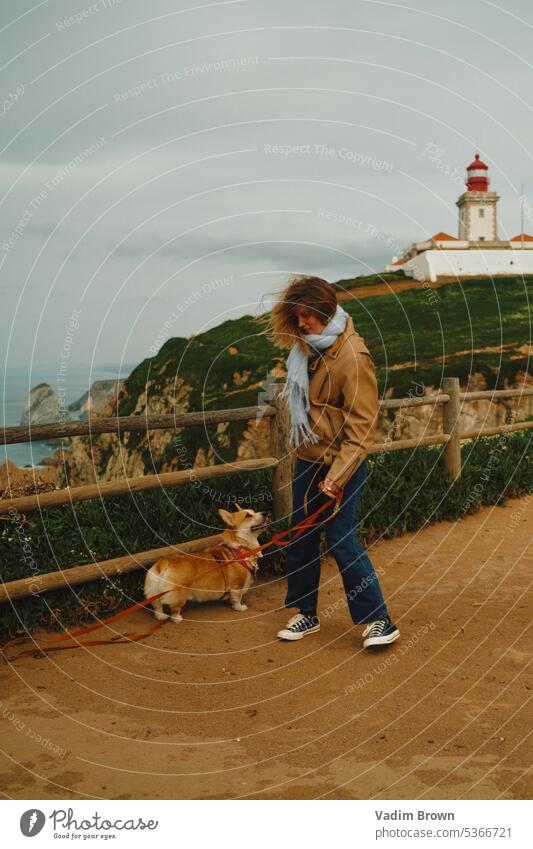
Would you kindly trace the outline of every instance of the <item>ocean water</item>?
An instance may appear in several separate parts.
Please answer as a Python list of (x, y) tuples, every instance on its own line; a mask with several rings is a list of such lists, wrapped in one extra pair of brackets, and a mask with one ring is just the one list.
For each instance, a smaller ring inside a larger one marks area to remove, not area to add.
[[(1, 404), (0, 411), (0, 418), (3, 427), (19, 425), (22, 414), (30, 389), (43, 382), (49, 383), (57, 392), (57, 364), (50, 366), (35, 366), (30, 369), (15, 367), (7, 367), (1, 372), (2, 380), (0, 387)], [(120, 365), (104, 365), (90, 368), (85, 366), (69, 366), (65, 376), (65, 383), (61, 385), (66, 391), (66, 401), (68, 405), (84, 394), (96, 380), (119, 378), (123, 380), (130, 374), (136, 364), (122, 364)], [(0, 445), (0, 465), (8, 458), (19, 466), (38, 466), (42, 458), (53, 453), (57, 448), (42, 442), (33, 442), (9, 445)], [(77, 419), (77, 413), (70, 413), (72, 419)]]

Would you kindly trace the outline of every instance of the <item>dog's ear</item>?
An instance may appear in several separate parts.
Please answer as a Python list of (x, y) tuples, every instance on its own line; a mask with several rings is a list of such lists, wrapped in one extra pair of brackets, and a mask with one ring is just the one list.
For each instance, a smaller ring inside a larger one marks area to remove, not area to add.
[(219, 508), (218, 512), (225, 524), (230, 527), (234, 527), (234, 519), (236, 514), (230, 512), (222, 508)]

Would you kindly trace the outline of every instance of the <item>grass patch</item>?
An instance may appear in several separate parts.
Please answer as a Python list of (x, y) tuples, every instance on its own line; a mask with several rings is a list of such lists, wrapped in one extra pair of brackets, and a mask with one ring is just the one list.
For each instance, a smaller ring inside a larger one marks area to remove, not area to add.
[(368, 275), (362, 275), (355, 278), (350, 278), (339, 280), (332, 284), (333, 288), (338, 292), (343, 292), (350, 291), (359, 287), (365, 287), (374, 285), (379, 286), (385, 283), (402, 282), (406, 280), (412, 280), (413, 284), (416, 282), (413, 279), (406, 276), (402, 268), (392, 272), (379, 272)]

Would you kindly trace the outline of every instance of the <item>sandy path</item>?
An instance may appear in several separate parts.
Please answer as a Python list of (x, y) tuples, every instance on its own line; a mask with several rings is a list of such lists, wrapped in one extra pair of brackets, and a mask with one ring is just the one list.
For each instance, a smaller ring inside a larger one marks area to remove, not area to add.
[(27, 658), (1, 670), (1, 786), (6, 796), (16, 798), (218, 798), (222, 797), (291, 798), (531, 798), (532, 782), (525, 772), (531, 761), (527, 719), (532, 687), (526, 636), (531, 620), (528, 590), (531, 582), (533, 506), (532, 498), (481, 511), (456, 524), (444, 523), (374, 546), (372, 555), (402, 637), (394, 646), (371, 654), (360, 649), (359, 629), (352, 629), (334, 566), (325, 558), (321, 598), (322, 632), (298, 643), (279, 643), (273, 636), (287, 618), (281, 606), (284, 582), (260, 583), (251, 595), (249, 612), (238, 615), (222, 604), (188, 608), (182, 625), (167, 625), (144, 644), (67, 652), (44, 659)]

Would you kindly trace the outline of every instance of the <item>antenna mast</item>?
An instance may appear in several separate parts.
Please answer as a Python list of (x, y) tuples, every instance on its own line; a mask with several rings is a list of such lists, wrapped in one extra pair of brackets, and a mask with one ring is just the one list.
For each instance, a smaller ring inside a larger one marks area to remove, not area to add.
[(521, 199), (520, 197), (521, 205), (521, 248), (523, 251), (524, 231), (524, 185), (522, 182), (521, 189)]

